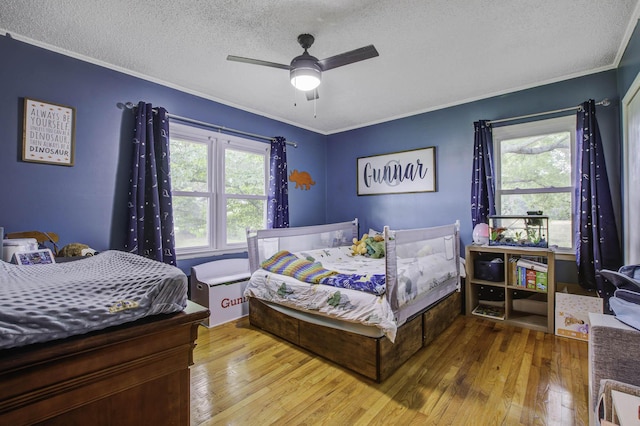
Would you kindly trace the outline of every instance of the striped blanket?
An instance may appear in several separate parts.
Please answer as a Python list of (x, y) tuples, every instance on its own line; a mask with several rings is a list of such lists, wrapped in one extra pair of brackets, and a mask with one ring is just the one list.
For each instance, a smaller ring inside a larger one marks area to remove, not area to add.
[(371, 293), (380, 296), (386, 292), (385, 274), (346, 274), (324, 268), (321, 263), (299, 258), (295, 255), (287, 251), (279, 251), (270, 258), (261, 263), (261, 268), (270, 272), (293, 277), (301, 281), (313, 284), (322, 284), (340, 288), (346, 288)]
[(318, 262), (312, 262), (308, 260), (301, 259), (287, 251), (282, 250), (278, 252), (270, 258), (262, 262), (261, 267), (265, 270), (283, 275), (291, 276), (301, 281), (314, 284), (318, 284), (324, 278), (337, 274), (337, 272), (326, 269)]

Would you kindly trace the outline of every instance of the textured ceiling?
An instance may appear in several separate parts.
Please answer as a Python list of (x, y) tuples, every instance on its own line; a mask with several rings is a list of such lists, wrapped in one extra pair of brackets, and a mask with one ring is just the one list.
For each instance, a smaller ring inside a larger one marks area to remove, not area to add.
[[(190, 92), (227, 104), (326, 134), (362, 126), (616, 67), (638, 18), (638, 0), (378, 0), (257, 0), (253, 1), (127, 0), (3, 0), (0, 4), (0, 29), (13, 37)], [(302, 92), (296, 92), (289, 83), (288, 71), (225, 60), (228, 54), (287, 64), (302, 51), (295, 38), (302, 33), (311, 33), (317, 38), (309, 53), (321, 59), (373, 43), (381, 56), (324, 72), (318, 103), (307, 101)]]

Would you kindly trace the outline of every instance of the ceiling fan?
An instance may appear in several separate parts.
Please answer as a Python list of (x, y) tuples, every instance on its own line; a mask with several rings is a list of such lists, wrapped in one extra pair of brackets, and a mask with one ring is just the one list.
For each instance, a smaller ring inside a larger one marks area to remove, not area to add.
[(342, 66), (379, 56), (379, 54), (373, 45), (366, 46), (361, 48), (346, 52), (320, 60), (309, 54), (307, 50), (311, 47), (316, 39), (310, 34), (302, 34), (297, 37), (298, 42), (304, 50), (302, 54), (294, 58), (289, 65), (230, 55), (227, 56), (227, 60), (284, 69), (290, 71), (290, 77), (292, 85), (301, 91), (305, 91), (308, 100), (318, 99), (318, 93), (317, 88), (321, 81), (322, 72)]

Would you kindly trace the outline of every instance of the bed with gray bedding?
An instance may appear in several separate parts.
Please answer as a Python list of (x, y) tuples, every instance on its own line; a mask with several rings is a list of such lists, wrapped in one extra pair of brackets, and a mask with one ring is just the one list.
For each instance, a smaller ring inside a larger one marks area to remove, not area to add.
[(183, 311), (187, 304), (187, 277), (180, 269), (133, 254), (119, 251), (107, 251), (95, 256), (73, 262), (44, 265), (15, 265), (0, 261), (0, 349), (10, 348), (60, 339), (134, 321), (152, 315), (173, 313)]

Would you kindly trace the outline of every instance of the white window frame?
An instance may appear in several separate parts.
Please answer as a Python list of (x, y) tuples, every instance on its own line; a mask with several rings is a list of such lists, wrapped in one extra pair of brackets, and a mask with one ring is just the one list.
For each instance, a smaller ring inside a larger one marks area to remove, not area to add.
[[(172, 196), (188, 196), (209, 198), (209, 205), (208, 242), (207, 246), (188, 247), (176, 249), (177, 259), (185, 259), (247, 251), (247, 243), (227, 244), (226, 203), (228, 199), (258, 199), (266, 201), (263, 220), (264, 228), (267, 222), (267, 212), (266, 203), (268, 195), (269, 180), (270, 144), (218, 132), (208, 129), (177, 123), (170, 123), (170, 138), (176, 137), (190, 142), (206, 144), (207, 148), (208, 179), (207, 186), (208, 192), (182, 191), (172, 190)], [(230, 149), (264, 155), (265, 186), (263, 195), (231, 194), (225, 194), (225, 149)]]
[[(571, 221), (572, 233), (575, 225), (574, 204), (574, 187), (576, 168), (576, 119), (575, 115), (539, 120), (525, 123), (501, 126), (492, 129), (494, 154), (494, 170), (495, 192), (496, 212), (501, 212), (501, 196), (511, 194), (559, 193), (569, 192), (571, 201)], [(556, 133), (569, 132), (570, 136), (571, 164), (571, 187), (552, 188), (539, 188), (506, 190), (502, 190), (501, 173), (501, 152), (500, 145), (503, 140), (508, 140), (546, 134)], [(561, 247), (561, 249), (573, 249), (574, 243), (573, 238), (571, 241), (572, 247)]]

